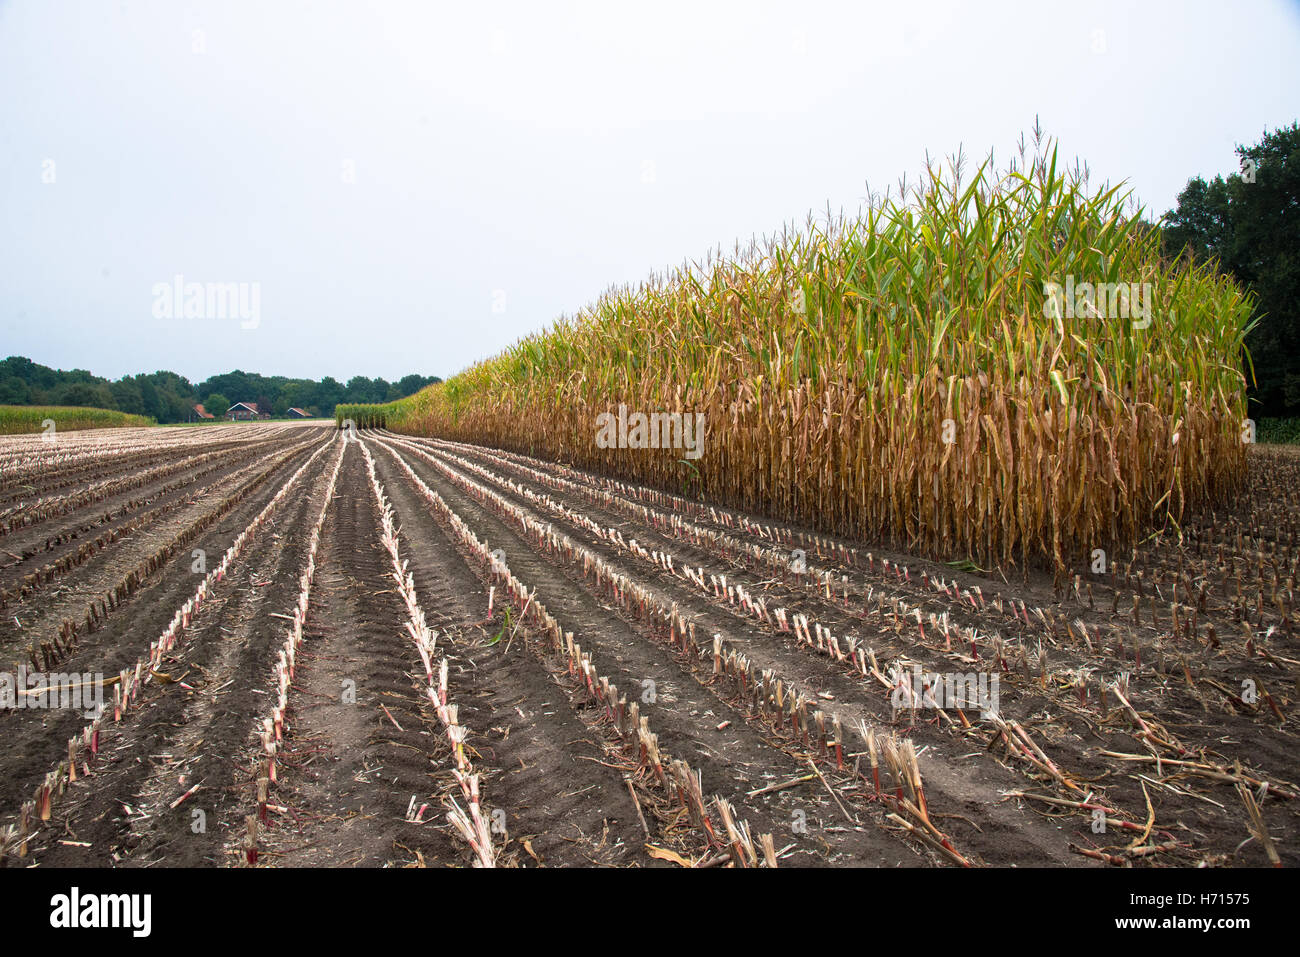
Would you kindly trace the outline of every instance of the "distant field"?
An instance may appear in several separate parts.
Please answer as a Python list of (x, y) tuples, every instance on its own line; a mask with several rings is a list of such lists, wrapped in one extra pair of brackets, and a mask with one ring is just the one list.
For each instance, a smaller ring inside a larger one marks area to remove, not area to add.
[(70, 431), (94, 428), (137, 427), (156, 424), (150, 417), (91, 407), (45, 406), (16, 406), (0, 405), (0, 434), (18, 434), (45, 432), (47, 420), (53, 420), (55, 431)]

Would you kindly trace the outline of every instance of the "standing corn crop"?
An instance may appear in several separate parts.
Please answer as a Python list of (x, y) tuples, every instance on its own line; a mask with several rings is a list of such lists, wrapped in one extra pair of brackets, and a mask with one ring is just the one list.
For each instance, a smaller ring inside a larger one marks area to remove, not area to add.
[[(1143, 222), (1119, 187), (1089, 191), (1085, 175), (1058, 169), (1055, 147), (996, 176), (990, 158), (967, 180), (960, 161), (928, 171), (920, 186), (898, 199), (873, 200), (858, 218), (831, 220), (604, 295), (594, 306), (447, 380), (367, 418), (397, 431), (441, 436), (557, 458), (621, 478), (676, 490), (686, 484), (716, 502), (854, 537), (890, 540), (912, 550), (1000, 565), (1042, 559), (1059, 570), (1094, 546), (1135, 543), (1143, 530), (1238, 488), (1245, 469), (1245, 384), (1240, 364), (1251, 303), (1216, 267), (1162, 258), (1157, 231)], [(606, 449), (596, 444), (596, 417), (621, 405), (664, 413), (703, 412), (708, 431), (701, 458), (688, 463), (677, 449)]]

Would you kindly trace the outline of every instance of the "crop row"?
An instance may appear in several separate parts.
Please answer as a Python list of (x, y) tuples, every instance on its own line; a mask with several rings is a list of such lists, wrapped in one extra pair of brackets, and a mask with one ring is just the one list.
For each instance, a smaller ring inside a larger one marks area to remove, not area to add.
[[(599, 708), (603, 719), (634, 757), (639, 766), (650, 773), (650, 781), (676, 798), (714, 850), (730, 857), (739, 866), (758, 866), (759, 853), (744, 822), (737, 823), (731, 806), (719, 798), (712, 803), (721, 820), (716, 826), (704, 796), (701, 776), (685, 760), (672, 758), (661, 747), (647, 716), (641, 714), (639, 704), (620, 693), (616, 685), (600, 672), (591, 651), (584, 650), (571, 631), (567, 631), (526, 584), (510, 571), (503, 558), (490, 550), (436, 491), (429, 488), (391, 446), (388, 450), (407, 477), (487, 571), (492, 582), (502, 587), (506, 597), (519, 612), (520, 620), (538, 628), (548, 649), (565, 663), (570, 675), (576, 676), (587, 695)], [(762, 835), (759, 840), (767, 866), (776, 866), (771, 836)]]
[(256, 865), (258, 858), (258, 834), (260, 826), (266, 822), (270, 789), (278, 780), (276, 761), (279, 743), (283, 740), (289, 703), (289, 695), (303, 638), (303, 629), (307, 617), (316, 569), (316, 557), (325, 520), (332, 503), (347, 444), (339, 441), (337, 455), (326, 487), (322, 506), (312, 527), (296, 602), (292, 614), (292, 624), (287, 630), (272, 675), (277, 697), (267, 717), (263, 718), (256, 732), (260, 740), (264, 762), (254, 776), (258, 813), (246, 817), (245, 856), (250, 866)]
[[(226, 496), (215, 508), (209, 510), (136, 565), (98, 599), (91, 599), (81, 619), (67, 618), (62, 621), (56, 634), (28, 648), (29, 659), (36, 670), (49, 670), (75, 650), (81, 637), (93, 633), (120, 606), (149, 581), (177, 552), (182, 551), (204, 531), (268, 481), (279, 466), (300, 452), (304, 446), (297, 446), (268, 461), (259, 462), (244, 471), (262, 469), (257, 475)], [(100, 549), (122, 536), (119, 528), (100, 536), (106, 540), (102, 544), (88, 543), (69, 557), (71, 564), (62, 561), (49, 568), (25, 577), (19, 593), (26, 595), (47, 581), (88, 560)], [(242, 472), (236, 475), (236, 481), (244, 481)]]
[[(719, 635), (708, 638), (695, 636), (695, 623), (679, 611), (678, 605), (663, 598), (586, 547), (535, 518), (490, 489), (461, 474), (413, 444), (395, 438), (389, 443), (406, 448), (432, 464), (446, 479), (517, 526), (540, 552), (560, 556), (580, 570), (597, 594), (645, 622), (651, 634), (683, 654), (690, 667), (706, 682), (724, 681), (731, 685), (733, 696), (765, 726), (765, 730), (835, 762), (837, 770), (844, 770), (841, 723), (814, 706), (817, 696), (803, 693), (771, 670), (759, 671), (747, 654)], [(864, 726), (862, 732), (876, 767), (883, 760), (894, 773), (896, 788), (893, 794), (879, 788), (879, 773), (863, 781), (877, 788), (876, 797), (912, 819), (904, 825), (919, 839), (956, 863), (967, 863), (930, 817), (919, 770), (909, 741), (883, 736), (878, 740), (873, 730)], [(513, 588), (510, 595), (520, 598)]]
[(182, 642), (194, 616), (200, 611), (214, 588), (223, 581), (229, 569), (302, 477), (330, 445), (326, 443), (320, 446), (289, 478), (232, 543), (216, 566), (206, 574), (191, 597), (179, 607), (158, 638), (150, 643), (148, 654), (137, 659), (134, 667), (122, 669), (117, 676), (105, 682), (113, 687), (112, 720), (109, 724), (110, 710), (104, 709), (87, 723), (81, 733), (68, 740), (66, 757), (37, 786), (32, 798), (21, 805), (17, 822), (0, 832), (0, 861), (9, 855), (26, 856), (28, 843), (39, 823), (49, 821), (55, 804), (79, 775), (89, 778), (93, 775), (105, 730), (128, 717), (144, 685), (151, 683), (158, 668), (169, 653)]

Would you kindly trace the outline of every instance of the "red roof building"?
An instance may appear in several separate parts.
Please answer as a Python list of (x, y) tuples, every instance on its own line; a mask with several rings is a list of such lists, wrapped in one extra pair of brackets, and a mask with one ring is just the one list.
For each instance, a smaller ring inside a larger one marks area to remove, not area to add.
[(250, 420), (270, 417), (268, 413), (261, 412), (255, 402), (237, 402), (226, 411), (226, 417), (232, 420)]

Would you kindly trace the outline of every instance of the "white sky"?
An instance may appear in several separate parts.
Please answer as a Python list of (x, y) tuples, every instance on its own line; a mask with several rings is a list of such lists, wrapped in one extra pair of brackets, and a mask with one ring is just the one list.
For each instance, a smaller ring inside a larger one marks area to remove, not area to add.
[[(1006, 158), (1037, 115), (1068, 156), (1086, 159), (1097, 181), (1127, 179), (1156, 215), (1170, 207), (1187, 178), (1236, 170), (1233, 148), (1296, 119), (1300, 88), (1300, 4), (1276, 2), (1204, 3), (662, 3), (349, 3), (0, 0), (0, 353), (109, 376), (166, 368), (196, 380), (231, 369), (300, 376), (451, 374), (620, 284), (831, 207), (855, 210), (864, 195), (956, 149)], [(153, 286), (180, 274), (188, 281), (260, 283), (261, 324), (245, 330), (237, 319), (154, 318)]]

